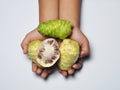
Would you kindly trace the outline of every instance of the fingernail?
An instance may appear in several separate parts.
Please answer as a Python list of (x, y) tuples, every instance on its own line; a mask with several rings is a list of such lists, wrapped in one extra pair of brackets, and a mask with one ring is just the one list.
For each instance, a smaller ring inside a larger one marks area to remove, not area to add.
[(41, 76), (43, 79), (47, 78), (48, 74), (46, 73), (42, 73)]
[(77, 68), (77, 65), (75, 64), (71, 67), (75, 69)]
[(42, 70), (38, 68), (36, 72), (38, 74), (39, 74), (43, 71)]
[(63, 71), (61, 72), (63, 76), (67, 77), (67, 72), (65, 71)]
[(68, 73), (71, 75), (74, 74), (74, 69), (70, 69), (69, 71), (68, 69)]
[(80, 53), (80, 58), (83, 58), (85, 55), (85, 53), (83, 52)]

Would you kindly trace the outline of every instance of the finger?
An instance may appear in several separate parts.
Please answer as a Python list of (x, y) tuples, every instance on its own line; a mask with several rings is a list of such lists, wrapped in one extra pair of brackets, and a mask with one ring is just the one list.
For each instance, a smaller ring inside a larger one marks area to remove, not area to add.
[(82, 63), (83, 64), (81, 59), (79, 59), (77, 63), (73, 64), (72, 68), (75, 69), (80, 69), (82, 67)]
[(23, 53), (26, 54), (27, 52), (28, 45), (30, 41), (30, 38), (28, 36), (27, 34), (21, 44), (22, 50), (23, 48)]
[(42, 69), (41, 68), (37, 68), (36, 72), (37, 74), (41, 74), (42, 73)]
[(45, 79), (48, 75), (48, 70), (46, 69), (45, 68), (41, 74), (41, 77)]
[(53, 71), (54, 67), (49, 67), (51, 68), (44, 69), (41, 75), (41, 77), (45, 79), (45, 77), (46, 79), (48, 75)]
[(81, 48), (80, 57), (84, 57), (88, 55), (89, 55), (90, 52), (89, 43), (87, 39), (86, 42), (84, 42), (81, 46)]
[(36, 72), (37, 68), (37, 65), (34, 63), (32, 63), (32, 71), (35, 72)]
[(65, 77), (67, 77), (68, 73), (67, 75), (67, 71), (62, 71), (61, 69), (61, 74)]
[(68, 69), (68, 74), (71, 75), (73, 75), (75, 71), (74, 69), (70, 69), (69, 71)]
[(72, 66), (74, 69), (79, 69), (83, 66), (82, 65), (77, 63)]

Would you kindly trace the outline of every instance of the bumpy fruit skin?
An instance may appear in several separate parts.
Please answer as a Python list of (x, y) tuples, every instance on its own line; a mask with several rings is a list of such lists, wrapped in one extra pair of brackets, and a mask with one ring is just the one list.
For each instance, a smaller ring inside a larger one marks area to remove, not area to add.
[(42, 41), (38, 40), (33, 40), (35, 41), (30, 42), (28, 46), (28, 57), (36, 64), (38, 65), (36, 66), (43, 67), (38, 63), (37, 63), (36, 59), (38, 55), (39, 51), (39, 48)]
[(71, 67), (77, 60), (79, 56), (79, 52), (80, 50), (79, 45), (76, 41), (69, 39), (64, 39), (60, 46), (60, 53), (61, 55), (59, 60), (58, 65), (61, 70), (69, 70)]
[(61, 39), (65, 39), (67, 37), (71, 34), (71, 30), (72, 26), (70, 22), (66, 20), (49, 20), (49, 21), (41, 23), (38, 27), (37, 29), (38, 31), (39, 32), (44, 35), (47, 36)]

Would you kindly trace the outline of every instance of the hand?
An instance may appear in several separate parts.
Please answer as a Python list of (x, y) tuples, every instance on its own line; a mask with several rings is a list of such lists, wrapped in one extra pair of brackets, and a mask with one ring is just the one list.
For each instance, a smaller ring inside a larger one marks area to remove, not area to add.
[(59, 70), (62, 75), (66, 77), (66, 76), (74, 74), (76, 69), (80, 69), (82, 66), (82, 62), (81, 58), (86, 56), (89, 55), (90, 50), (89, 47), (89, 42), (85, 35), (81, 32), (79, 28), (75, 27), (73, 29), (72, 35), (69, 37), (74, 40), (75, 40), (79, 43), (81, 51), (80, 52), (80, 57), (76, 63), (72, 65), (71, 69), (67, 71), (65, 71)]
[[(37, 39), (42, 40), (43, 40), (47, 37), (42, 36), (36, 29), (32, 31), (27, 34), (21, 44), (22, 50), (23, 48), (23, 53), (26, 54), (27, 54), (27, 50), (28, 46), (29, 43), (34, 40), (39, 40)], [(41, 75), (42, 78), (46, 78), (50, 72), (51, 73), (53, 71), (53, 67), (46, 69), (42, 69), (38, 67), (37, 66), (35, 63), (32, 63), (32, 71), (36, 73)]]

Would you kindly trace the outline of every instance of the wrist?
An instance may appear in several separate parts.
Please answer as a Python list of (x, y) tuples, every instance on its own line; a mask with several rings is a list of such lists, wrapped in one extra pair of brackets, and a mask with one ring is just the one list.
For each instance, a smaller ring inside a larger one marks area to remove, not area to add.
[(58, 20), (58, 18), (56, 17), (40, 17), (39, 22), (40, 25), (42, 22), (46, 22), (50, 20)]

